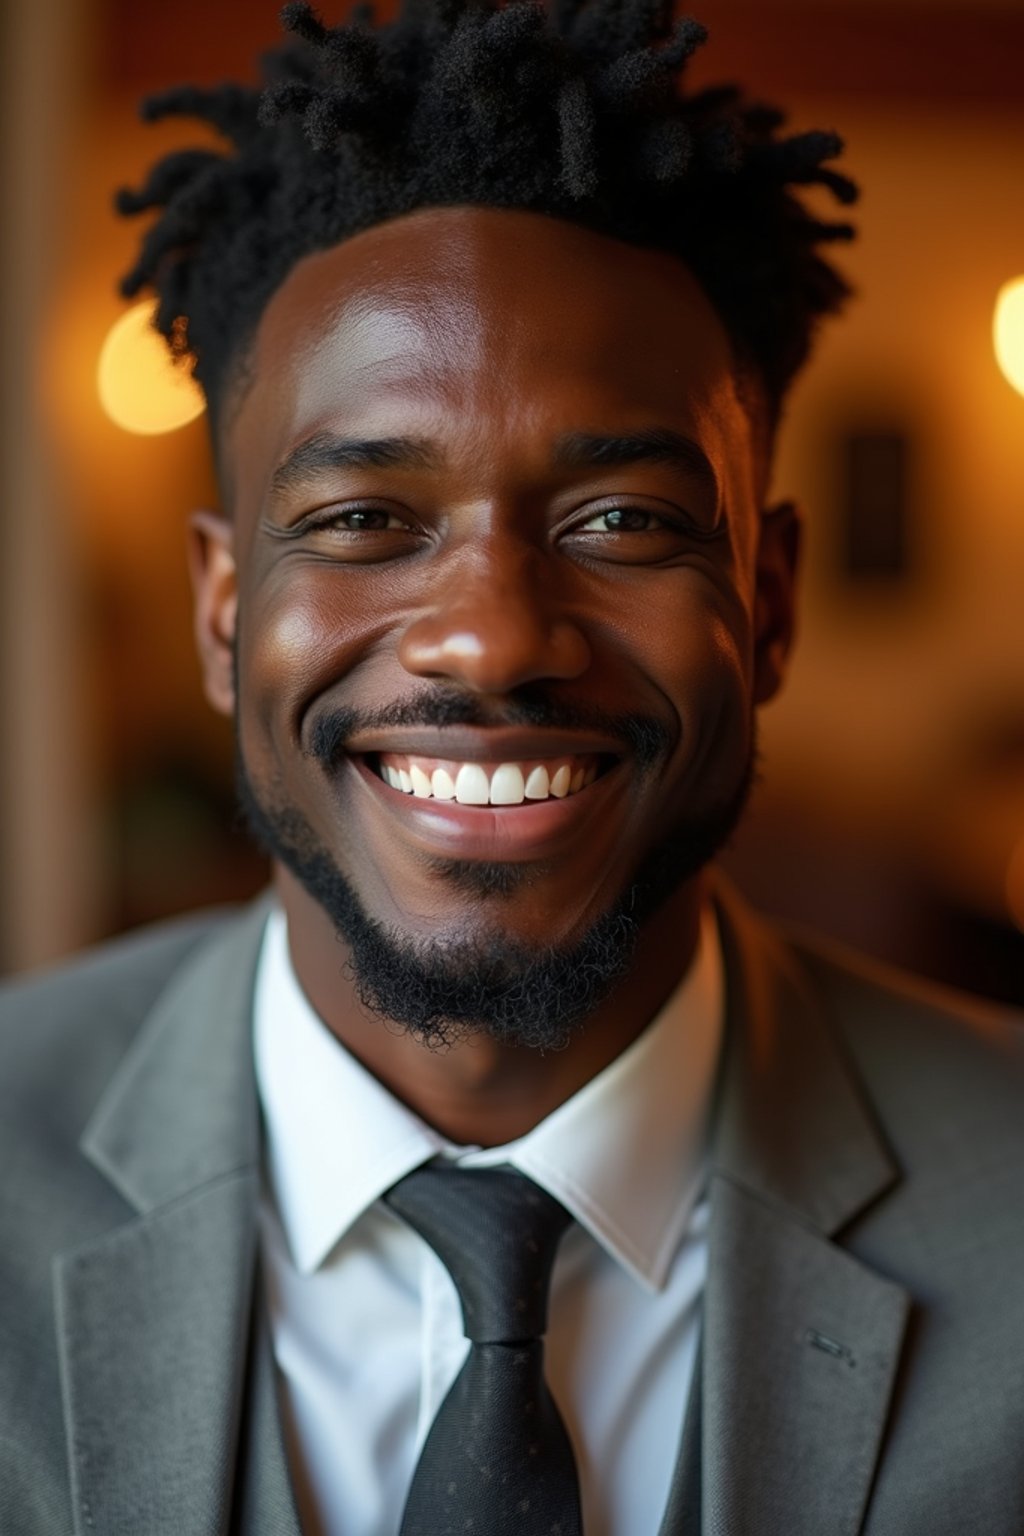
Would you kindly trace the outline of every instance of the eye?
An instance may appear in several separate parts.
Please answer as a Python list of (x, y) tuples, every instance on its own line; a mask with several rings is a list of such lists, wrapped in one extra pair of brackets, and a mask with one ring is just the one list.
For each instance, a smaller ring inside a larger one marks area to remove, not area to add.
[(386, 505), (372, 504), (327, 505), (311, 512), (281, 532), (282, 536), (297, 540), (313, 538), (320, 542), (331, 541), (346, 544), (371, 543), (385, 535), (389, 535), (388, 543), (393, 542), (393, 536), (416, 537), (421, 530), (409, 515)]
[(629, 533), (646, 532), (667, 526), (667, 521), (649, 510), (637, 507), (621, 506), (613, 506), (601, 510), (577, 525), (574, 531), (581, 532), (614, 533)]
[(424, 530), (418, 521), (404, 509), (378, 503), (334, 503), (315, 508), (284, 528), (268, 520), (263, 526), (271, 538), (291, 547), (296, 555), (320, 560), (354, 564), (374, 564), (403, 558), (424, 548)]
[(704, 528), (696, 517), (667, 502), (655, 508), (609, 497), (605, 502), (579, 509), (576, 520), (563, 530), (560, 541), (567, 552), (578, 558), (624, 565), (652, 565), (669, 564), (693, 551), (694, 546), (716, 538), (721, 527)]
[(346, 531), (355, 532), (408, 531), (410, 526), (394, 513), (386, 509), (378, 507), (354, 507), (331, 513), (317, 520), (320, 527), (336, 527)]

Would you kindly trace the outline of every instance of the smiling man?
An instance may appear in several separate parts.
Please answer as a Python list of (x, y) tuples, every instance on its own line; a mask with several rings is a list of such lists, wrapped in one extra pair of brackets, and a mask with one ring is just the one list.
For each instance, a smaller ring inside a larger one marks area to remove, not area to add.
[(742, 812), (755, 763), (755, 711), (780, 688), (790, 647), (798, 531), (793, 507), (768, 501), (771, 447), (786, 387), (844, 286), (816, 247), (850, 230), (810, 217), (791, 188), (818, 182), (848, 201), (832, 135), (780, 136), (781, 117), (727, 92), (682, 93), (677, 77), (704, 32), (638, 0), (535, 7), (413, 5), (395, 24), (324, 27), (304, 5), (284, 12), (299, 41), (269, 62), (267, 90), (173, 91), (150, 111), (203, 115), (231, 140), (229, 152), (185, 151), (161, 162), (124, 211), (161, 210), (126, 289), (156, 288), (163, 331), (205, 386), (224, 505), (191, 523), (196, 629), (209, 702), (237, 723), (240, 803), (275, 865), (274, 894), (240, 917), (202, 918), (127, 940), (57, 975), (12, 988), (3, 1002), (0, 1525), (5, 1532), (279, 1536), (633, 1536), (1017, 1533), (1022, 1529), (1024, 1099), (1016, 1027), (783, 941), (707, 873)]
[[(622, 1052), (671, 994), (698, 933), (701, 869), (737, 818), (751, 773), (753, 703), (774, 692), (789, 636), (792, 522), (785, 510), (761, 519), (756, 428), (736, 386), (727, 332), (679, 261), (532, 213), (458, 208), (416, 212), (305, 259), (269, 301), (249, 355), (249, 382), (223, 431), (221, 452), (234, 468), (231, 518), (200, 517), (195, 541), (200, 641), (212, 703), (237, 713), (243, 800), (255, 829), (279, 861), (293, 960), (320, 1018), (403, 1100), (460, 1143), (503, 1142), (522, 1135)], [(338, 933), (350, 951), (355, 988), (339, 978)], [(464, 1048), (425, 1053), (425, 1040)]]

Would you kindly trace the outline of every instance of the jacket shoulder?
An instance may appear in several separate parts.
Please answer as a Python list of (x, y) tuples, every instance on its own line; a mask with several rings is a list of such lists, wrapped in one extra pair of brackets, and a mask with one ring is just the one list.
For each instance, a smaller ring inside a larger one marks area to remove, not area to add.
[(21, 1118), (32, 1106), (66, 1099), (72, 1088), (86, 1116), (125, 1048), (180, 965), (195, 951), (225, 926), (231, 914), (226, 910), (191, 915), (135, 931), (44, 971), (5, 981), (0, 987), (0, 1106), (0, 1120)]
[(971, 1144), (980, 1158), (986, 1146), (1016, 1151), (1019, 1170), (1024, 1170), (1024, 1013), (928, 982), (804, 936), (790, 940), (798, 962), (809, 977), (826, 1017), (835, 1029), (884, 1125), (906, 1142), (905, 1152), (927, 1150), (932, 1155)]
[(980, 1053), (982, 1057), (1005, 1050), (1016, 1054), (1024, 1041), (1024, 1012), (933, 982), (855, 952), (830, 941), (800, 933), (785, 932), (785, 938), (800, 964), (810, 972), (817, 986), (858, 1030), (880, 1025), (932, 1041), (937, 1033)]

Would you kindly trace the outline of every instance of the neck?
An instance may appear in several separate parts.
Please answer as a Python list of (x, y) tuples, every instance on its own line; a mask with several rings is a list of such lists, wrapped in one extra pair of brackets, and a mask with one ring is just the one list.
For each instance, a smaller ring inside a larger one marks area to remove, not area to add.
[(325, 912), (287, 870), (277, 868), (277, 885), (287, 915), (291, 956), (301, 986), (324, 1024), (359, 1061), (427, 1123), (455, 1144), (500, 1145), (524, 1135), (610, 1063), (635, 1040), (658, 1011), (690, 964), (697, 944), (703, 889), (700, 879), (685, 884), (644, 926), (629, 969), (597, 1010), (579, 1027), (564, 1050), (548, 1053), (498, 1043), (482, 1035), (473, 1035), (447, 1048), (429, 1048), (398, 1025), (373, 1014), (360, 1003), (345, 965), (348, 955)]

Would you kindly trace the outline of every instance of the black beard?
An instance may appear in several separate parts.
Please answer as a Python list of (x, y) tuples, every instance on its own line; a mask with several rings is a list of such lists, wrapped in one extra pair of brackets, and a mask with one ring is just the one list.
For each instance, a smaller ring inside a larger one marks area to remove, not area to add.
[[(729, 840), (744, 810), (754, 778), (756, 754), (752, 749), (728, 798), (694, 822), (676, 827), (643, 861), (632, 883), (574, 944), (540, 950), (493, 931), (462, 940), (445, 936), (432, 941), (416, 940), (373, 919), (304, 816), (294, 807), (260, 798), (249, 777), (240, 749), (236, 759), (237, 794), (243, 819), (260, 847), (290, 870), (329, 916), (350, 954), (347, 966), (362, 1004), (383, 1019), (400, 1026), (431, 1047), (445, 1047), (479, 1032), (502, 1044), (550, 1051), (562, 1049), (628, 970), (642, 926), (682, 884), (695, 876)], [(459, 888), (495, 902), (522, 884), (544, 879), (539, 866), (435, 860), (437, 874)]]

